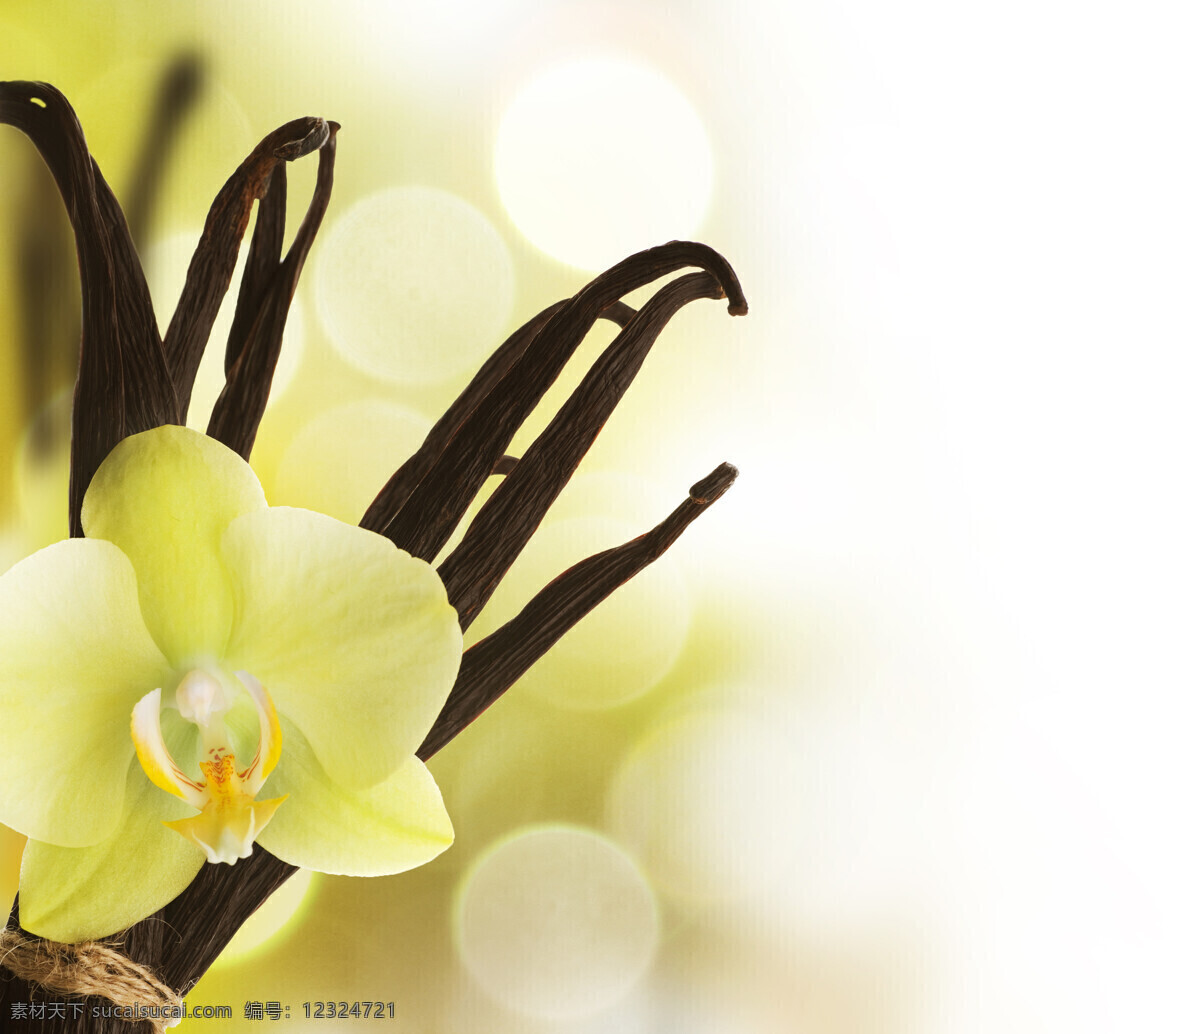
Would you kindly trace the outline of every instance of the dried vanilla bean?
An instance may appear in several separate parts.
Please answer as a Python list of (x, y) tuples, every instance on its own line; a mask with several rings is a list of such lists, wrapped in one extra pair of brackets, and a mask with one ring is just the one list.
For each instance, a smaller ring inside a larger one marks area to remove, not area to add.
[(414, 489), (384, 532), (392, 541), (415, 556), (431, 561), (444, 545), (514, 435), (559, 374), (587, 332), (606, 307), (634, 290), (684, 266), (698, 266), (714, 274), (728, 295), (730, 313), (739, 314), (747, 309), (744, 297), (729, 264), (711, 248), (691, 242), (674, 242), (633, 255), (591, 282), (551, 318), (498, 383), (456, 431), (430, 471)]
[(321, 145), (317, 180), (309, 208), (282, 264), (278, 260), (286, 191), (285, 166), (277, 165), (266, 192), (271, 201), (267, 225), (261, 242), (256, 228), (226, 351), (226, 384), (214, 406), (207, 432), (248, 460), (267, 401), (281, 346), (288, 313), (304, 264), (327, 209), (332, 191), (338, 123), (329, 121), (327, 140)]
[(330, 136), (330, 127), (322, 118), (308, 117), (291, 121), (264, 137), (219, 191), (208, 213), (203, 233), (191, 260), (182, 292), (162, 343), (179, 400), (180, 420), (185, 420), (197, 370), (219, 308), (232, 279), (239, 249), (255, 201), (263, 196), (277, 165), (299, 158), (323, 146)]
[[(392, 476), (365, 513), (359, 525), (369, 530), (383, 532), (416, 487), (427, 475), (465, 420), (494, 389), (500, 380), (551, 318), (570, 302), (563, 300), (549, 306), (519, 328), (493, 353), (430, 431), (420, 447)], [(600, 315), (622, 326), (634, 315), (631, 308), (618, 300), (604, 310)], [(512, 466), (503, 462), (512, 457), (500, 457), (490, 473), (506, 473)]]
[(58, 184), (75, 234), (81, 280), (83, 307), (79, 377), (75, 392), (69, 514), (71, 535), (81, 536), (80, 510), (85, 490), (102, 459), (123, 437), (181, 419), (179, 404), (169, 376), (146, 281), (120, 207), (88, 151), (82, 129), (65, 97), (49, 84), (30, 82), (0, 83), (0, 121), (22, 130), (38, 149)]
[(431, 757), (488, 708), (568, 631), (621, 585), (663, 554), (689, 524), (730, 488), (738, 472), (726, 462), (692, 487), (688, 498), (654, 529), (631, 541), (583, 560), (550, 582), (514, 618), (465, 652), (457, 680), (444, 708), (417, 753), (422, 758)]
[(659, 333), (682, 306), (694, 300), (725, 297), (721, 285), (707, 272), (680, 277), (658, 291), (626, 326), (590, 369), (587, 375), (476, 516), (463, 540), (438, 569), (463, 629), (469, 627), (517, 556), (519, 555), (632, 382)]
[(223, 369), (227, 376), (244, 350), (281, 261), (286, 223), (287, 185), (287, 165), (279, 164), (274, 167), (258, 205), (254, 229), (243, 272), (225, 351)]
[[(33, 419), (31, 443), (38, 457), (45, 457), (58, 441), (64, 441), (70, 432), (69, 422), (43, 409), (59, 390), (75, 381), (79, 363), (80, 323), (78, 288), (71, 271), (77, 262), (66, 232), (59, 231), (52, 179), (38, 171), (30, 179), (31, 195), (18, 206), (16, 232), (18, 289), (15, 301), (19, 317), (22, 378), (21, 399), (25, 419)], [(177, 55), (164, 70), (155, 91), (154, 114), (142, 135), (142, 142), (132, 178), (123, 195), (128, 226), (135, 248), (143, 255), (151, 216), (159, 199), (168, 161), (199, 95), (204, 71), (196, 54)], [(69, 227), (64, 212), (63, 225)]]

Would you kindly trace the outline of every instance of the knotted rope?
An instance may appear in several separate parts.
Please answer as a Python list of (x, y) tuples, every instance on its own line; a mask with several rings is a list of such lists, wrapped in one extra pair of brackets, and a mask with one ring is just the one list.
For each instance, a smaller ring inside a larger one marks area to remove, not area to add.
[(0, 965), (20, 979), (48, 990), (66, 995), (103, 997), (129, 1013), (124, 1017), (131, 1022), (147, 1021), (160, 1033), (173, 1024), (182, 1016), (183, 1001), (175, 992), (158, 980), (150, 970), (133, 962), (111, 946), (95, 941), (76, 944), (65, 944), (26, 937), (17, 931), (7, 929), (0, 932)]

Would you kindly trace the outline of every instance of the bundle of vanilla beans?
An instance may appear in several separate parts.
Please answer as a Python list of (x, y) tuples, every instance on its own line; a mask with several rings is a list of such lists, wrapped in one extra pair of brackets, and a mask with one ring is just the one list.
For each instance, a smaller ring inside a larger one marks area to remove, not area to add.
[[(105, 456), (122, 438), (160, 425), (185, 423), (196, 371), (233, 271), (256, 201), (258, 208), (225, 356), (226, 383), (209, 419), (207, 433), (248, 459), (265, 408), (292, 297), (330, 199), (338, 125), (319, 118), (299, 118), (269, 133), (226, 182), (212, 206), (175, 313), (161, 338), (137, 249), (171, 142), (195, 96), (200, 67), (186, 58), (165, 77), (128, 207), (124, 213), (89, 152), (81, 127), (63, 94), (43, 82), (0, 83), (0, 122), (23, 131), (51, 171), (69, 215), (78, 258), (82, 303), (78, 337), (62, 343), (37, 312), (53, 302), (54, 255), (26, 228), (20, 252), (27, 382), (44, 395), (64, 349), (79, 353), (71, 432), (69, 525), (72, 536), (82, 535), (80, 509), (88, 482)], [(373, 501), (360, 523), (415, 556), (433, 562), (491, 473), (505, 477), (438, 570), (465, 631), (528, 541), (632, 381), (657, 336), (680, 307), (694, 300), (727, 298), (731, 315), (747, 312), (737, 277), (723, 257), (700, 243), (674, 242), (633, 255), (529, 320), (501, 344)], [(733, 482), (737, 470), (723, 463), (696, 484), (663, 523), (631, 541), (582, 560), (542, 589), (514, 619), (466, 651), (453, 691), (418, 754), (427, 760), (488, 707), (585, 614), (659, 555)], [(236, 865), (206, 864), (189, 888), (171, 904), (117, 937), (123, 955), (181, 995), (194, 985), (249, 915), (296, 870), (259, 848)], [(614, 321), (620, 331), (544, 431), (519, 458), (505, 453), (516, 433), (597, 319)], [(290, 247), (283, 252), (287, 163), (316, 153), (319, 167), (312, 201)], [(60, 1001), (63, 993), (0, 969), (0, 1026), (15, 1002)], [(45, 1020), (41, 1031), (148, 1032), (152, 1025), (90, 1015)], [(686, 267), (700, 269), (668, 281), (638, 310), (620, 301), (627, 293)], [(19, 896), (7, 927), (19, 932)], [(25, 227), (37, 226), (35, 212), (24, 215)]]

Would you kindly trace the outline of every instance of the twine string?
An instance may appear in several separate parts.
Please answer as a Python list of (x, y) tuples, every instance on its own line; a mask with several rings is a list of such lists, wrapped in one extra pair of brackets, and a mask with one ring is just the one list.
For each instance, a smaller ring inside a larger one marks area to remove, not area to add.
[(0, 931), (0, 966), (20, 979), (50, 991), (67, 995), (101, 997), (130, 1012), (125, 1018), (132, 1022), (146, 1021), (152, 1024), (158, 1034), (176, 1023), (182, 1014), (183, 1000), (170, 988), (157, 979), (150, 970), (132, 961), (112, 946), (93, 941), (76, 944), (67, 944), (26, 937), (13, 929)]

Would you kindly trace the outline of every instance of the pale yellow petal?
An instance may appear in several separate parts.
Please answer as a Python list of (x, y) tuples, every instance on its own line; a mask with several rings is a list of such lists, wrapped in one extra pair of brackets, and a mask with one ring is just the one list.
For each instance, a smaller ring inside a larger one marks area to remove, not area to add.
[(193, 808), (150, 783), (135, 760), (129, 767), (126, 808), (116, 829), (106, 839), (86, 848), (61, 848), (31, 840), (25, 848), (20, 879), (19, 920), (25, 929), (44, 938), (68, 943), (108, 936), (129, 927), (170, 902), (187, 887), (204, 863), (205, 853), (163, 823), (194, 813)]
[(133, 568), (120, 550), (109, 542), (74, 539), (52, 545), (14, 566), (0, 582), (0, 820), (36, 840), (77, 848), (109, 836), (121, 816), (127, 775), (135, 749), (129, 733), (130, 711), (138, 699), (171, 678), (169, 665), (147, 631), (140, 612)]
[(339, 875), (374, 876), (404, 872), (432, 860), (453, 843), (453, 829), (437, 786), (424, 764), (414, 757), (407, 758), (385, 781), (362, 790), (335, 783), (321, 766), (304, 737), (284, 717), (284, 754), (269, 783), (272, 794), (289, 794), (257, 841), (282, 860), (303, 868)]
[(266, 506), (261, 486), (248, 464), (225, 446), (198, 432), (179, 426), (164, 426), (122, 440), (100, 466), (85, 495), (82, 517), (86, 536), (115, 542), (130, 559), (137, 573), (141, 606), (147, 627), (168, 658), (179, 668), (201, 659), (219, 660), (227, 643), (232, 617), (232, 596), (220, 554), (221, 537), (233, 518)]
[[(280, 713), (301, 728), (321, 764), (338, 783), (363, 786), (383, 780), (417, 748), (439, 712), (454, 681), (461, 656), (461, 633), (441, 582), (430, 565), (410, 557), (381, 536), (309, 511), (279, 507), (248, 514), (231, 523), (223, 546), (235, 588), (237, 618), (226, 656), (229, 666), (251, 672), (267, 689)], [(282, 751), (290, 750), (285, 731)]]

